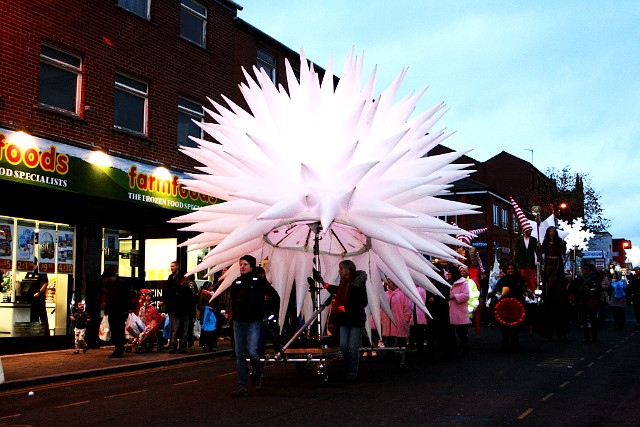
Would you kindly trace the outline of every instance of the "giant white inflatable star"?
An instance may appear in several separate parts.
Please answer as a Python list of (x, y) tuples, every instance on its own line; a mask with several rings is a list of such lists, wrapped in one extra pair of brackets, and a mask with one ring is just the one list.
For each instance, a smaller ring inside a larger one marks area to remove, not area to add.
[[(254, 78), (244, 71), (247, 83), (239, 86), (251, 112), (244, 110), (225, 97), (226, 107), (212, 101), (215, 111), (206, 110), (215, 122), (203, 123), (201, 128), (218, 142), (197, 139), (198, 148), (184, 147), (180, 150), (202, 164), (185, 184), (188, 189), (211, 195), (226, 201), (176, 218), (174, 222), (191, 223), (181, 230), (200, 233), (184, 243), (194, 249), (214, 247), (193, 272), (208, 269), (210, 274), (232, 265), (218, 293), (225, 289), (238, 274), (236, 261), (244, 254), (251, 254), (260, 260), (269, 259), (270, 280), (282, 297), (281, 320), (295, 282), (298, 312), (308, 317), (314, 308), (306, 287), (313, 265), (318, 265), (327, 280), (336, 278), (338, 263), (347, 257), (368, 274), (369, 311), (378, 324), (380, 308), (389, 310), (380, 280), (387, 275), (425, 312), (415, 284), (439, 294), (431, 280), (444, 282), (425, 255), (457, 263), (456, 252), (448, 246), (460, 244), (454, 236), (462, 231), (438, 218), (477, 213), (475, 206), (441, 198), (453, 182), (469, 175), (468, 165), (451, 163), (465, 153), (458, 152), (426, 157), (427, 152), (450, 136), (442, 130), (433, 131), (432, 127), (445, 111), (443, 103), (410, 118), (424, 90), (393, 102), (405, 74), (404, 69), (382, 94), (375, 96), (375, 70), (367, 80), (362, 79), (363, 59), (350, 54), (347, 58), (339, 83), (335, 85), (331, 60), (322, 80), (301, 52), (301, 69), (298, 81), (290, 65), (286, 62), (287, 88), (275, 85), (264, 71), (253, 67)], [(314, 260), (314, 248), (321, 254)]]

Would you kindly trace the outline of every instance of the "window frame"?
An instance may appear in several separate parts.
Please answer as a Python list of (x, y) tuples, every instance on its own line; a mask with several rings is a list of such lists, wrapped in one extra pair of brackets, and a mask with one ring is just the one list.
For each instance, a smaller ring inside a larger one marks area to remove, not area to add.
[[(149, 92), (149, 84), (146, 82), (123, 73), (116, 72), (114, 82), (114, 128), (122, 131), (129, 132), (141, 135), (148, 136), (148, 114)], [(118, 125), (116, 123), (116, 109), (115, 92), (119, 90), (130, 95), (136, 96), (144, 100), (143, 107), (143, 128), (142, 132), (137, 130)], [(129, 80), (145, 85), (147, 91), (142, 91), (134, 87), (129, 86), (122, 82), (118, 82), (118, 77), (122, 77)]]
[(507, 209), (501, 208), (501, 227), (506, 230), (508, 229), (509, 225), (509, 213)]
[[(151, 0), (117, 0), (117, 6), (145, 20), (150, 21)], [(125, 3), (128, 2), (133, 2), (131, 1), (138, 3), (145, 2), (145, 14), (144, 16), (140, 14), (136, 11), (128, 7)]]
[[(204, 105), (200, 103), (183, 97), (178, 97), (178, 137), (176, 142), (178, 147), (197, 147), (197, 144), (191, 140), (188, 136), (195, 136), (188, 134), (187, 136), (188, 144), (184, 144), (180, 139), (179, 124), (180, 126), (180, 114), (187, 115), (190, 120), (195, 119), (199, 119), (200, 123), (204, 122), (205, 117), (204, 110)], [(183, 104), (188, 103), (200, 106), (200, 113), (187, 105)], [(197, 138), (204, 139), (204, 133), (203, 129), (199, 127), (200, 134)]]
[[(272, 82), (276, 85), (276, 79), (277, 61), (276, 56), (271, 54), (263, 49), (257, 48), (257, 58), (256, 65), (259, 70), (264, 69), (270, 77)], [(266, 59), (271, 58), (273, 62), (269, 63)]]
[[(204, 5), (195, 0), (181, 0), (180, 19), (180, 37), (202, 48), (206, 48), (207, 25), (208, 13), (208, 8)], [(187, 13), (200, 21), (201, 39), (200, 41), (194, 40), (183, 33), (182, 19), (183, 13)], [(204, 9), (204, 14), (190, 7), (186, 2), (195, 4)]]
[[(38, 106), (63, 112), (79, 116), (81, 112), (83, 75), (84, 63), (83, 57), (65, 50), (53, 46), (49, 44), (43, 43), (40, 50), (40, 55), (38, 85)], [(63, 107), (46, 103), (40, 101), (40, 95), (42, 91), (41, 81), (42, 77), (42, 66), (43, 64), (60, 69), (64, 71), (76, 75), (75, 92), (75, 97), (74, 110), (69, 110)], [(77, 66), (67, 62), (60, 58), (55, 58), (43, 52), (44, 48), (49, 49), (69, 57), (76, 58), (79, 63)]]
[(493, 204), (493, 225), (495, 226), (499, 226), (500, 224), (500, 208), (497, 204)]

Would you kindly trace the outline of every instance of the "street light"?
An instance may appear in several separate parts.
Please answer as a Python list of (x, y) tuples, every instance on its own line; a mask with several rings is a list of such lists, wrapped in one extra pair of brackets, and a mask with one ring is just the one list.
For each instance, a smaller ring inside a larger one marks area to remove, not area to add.
[(561, 202), (558, 206), (558, 218), (562, 218), (562, 212), (567, 210), (568, 206), (568, 203), (564, 202)]

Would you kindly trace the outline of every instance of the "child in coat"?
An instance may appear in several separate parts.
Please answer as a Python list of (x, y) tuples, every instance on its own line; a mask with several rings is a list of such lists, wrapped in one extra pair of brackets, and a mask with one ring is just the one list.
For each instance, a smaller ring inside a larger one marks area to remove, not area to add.
[(81, 348), (84, 354), (87, 350), (87, 344), (85, 338), (87, 323), (91, 321), (90, 317), (84, 310), (84, 303), (80, 301), (81, 302), (77, 302), (74, 308), (74, 313), (70, 317), (71, 322), (72, 320), (74, 326), (75, 348), (74, 354), (79, 354)]

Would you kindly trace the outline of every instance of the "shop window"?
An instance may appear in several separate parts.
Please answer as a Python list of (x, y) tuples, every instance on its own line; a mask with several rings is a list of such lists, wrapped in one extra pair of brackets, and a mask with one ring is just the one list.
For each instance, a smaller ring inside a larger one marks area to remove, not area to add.
[(38, 101), (41, 106), (51, 107), (73, 113), (78, 115), (80, 106), (80, 96), (82, 80), (82, 60), (80, 57), (58, 50), (46, 45), (41, 45), (39, 85)]
[(0, 304), (0, 337), (18, 337), (63, 335), (67, 334), (68, 316), (68, 303), (70, 296), (70, 286), (73, 282), (74, 264), (75, 234), (74, 227), (66, 224), (48, 223), (30, 219), (0, 217)]
[(203, 138), (203, 130), (193, 121), (202, 122), (204, 118), (203, 106), (197, 103), (185, 99), (179, 98), (178, 103), (178, 146), (197, 147), (197, 143), (188, 137)]
[(276, 60), (274, 56), (262, 50), (258, 49), (257, 54), (257, 65), (258, 69), (264, 69), (266, 73), (274, 84), (276, 81)]
[(148, 95), (148, 85), (145, 83), (120, 74), (116, 74), (115, 89), (114, 116), (114, 127), (120, 129), (126, 130), (142, 134), (147, 135)]
[(117, 5), (145, 19), (150, 20), (150, 4), (151, 0), (118, 0)]
[(192, 0), (181, 0), (180, 25), (180, 36), (202, 47), (205, 47), (206, 41), (207, 8), (199, 3)]

